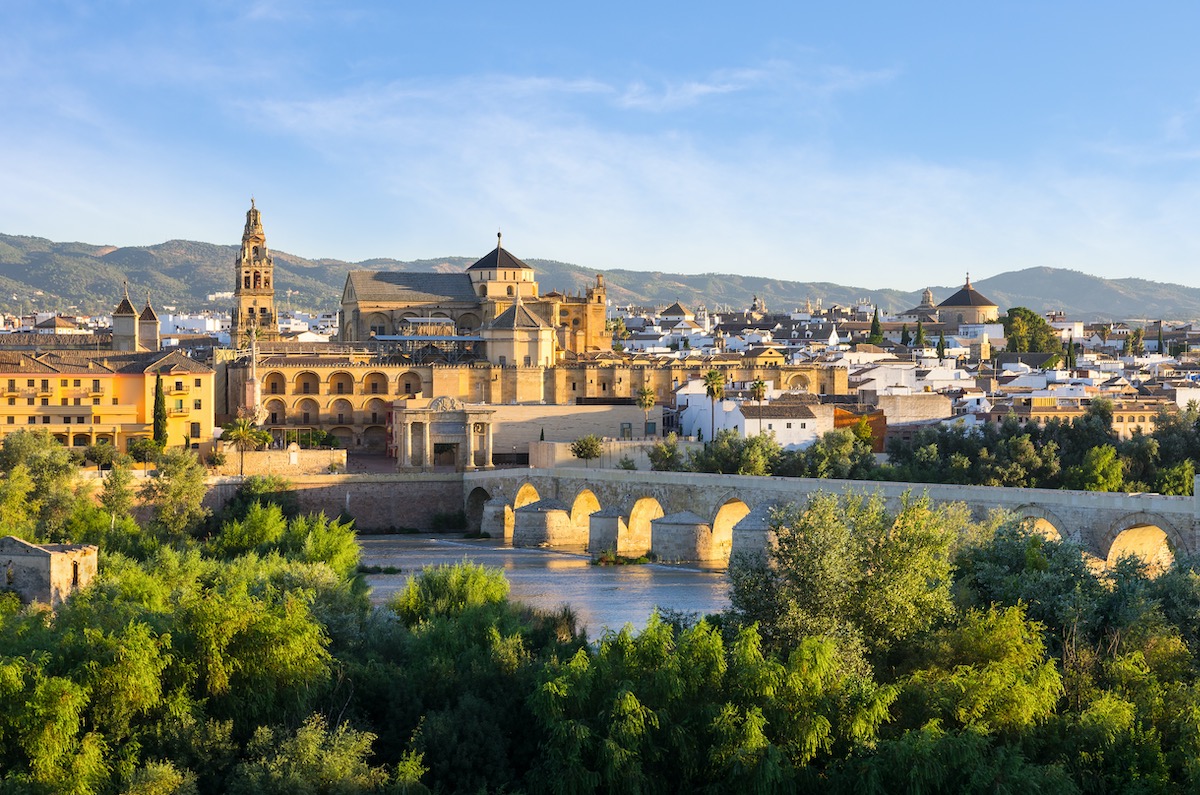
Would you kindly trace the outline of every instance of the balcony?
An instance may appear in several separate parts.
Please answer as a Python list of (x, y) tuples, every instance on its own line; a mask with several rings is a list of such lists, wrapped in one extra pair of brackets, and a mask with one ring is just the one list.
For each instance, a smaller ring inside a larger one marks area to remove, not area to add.
[(185, 395), (190, 393), (191, 389), (190, 385), (183, 384), (181, 385), (176, 385), (166, 386), (164, 390), (167, 395)]

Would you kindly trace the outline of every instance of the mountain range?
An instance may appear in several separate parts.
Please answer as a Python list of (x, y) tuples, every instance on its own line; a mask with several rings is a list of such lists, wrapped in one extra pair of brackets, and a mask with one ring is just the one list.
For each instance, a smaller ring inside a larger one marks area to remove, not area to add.
[[(175, 306), (179, 311), (228, 310), (229, 299), (207, 300), (208, 295), (233, 290), (236, 246), (179, 240), (143, 247), (119, 247), (0, 234), (0, 307), (6, 311), (51, 311), (97, 314), (109, 312), (118, 303), (125, 283), (136, 304), (148, 293), (156, 307)], [(616, 305), (664, 306), (678, 300), (686, 306), (748, 308), (754, 296), (763, 297), (770, 311), (787, 311), (819, 300), (826, 307), (870, 300), (886, 311), (901, 311), (920, 304), (920, 291), (850, 287), (828, 282), (725, 274), (678, 274), (614, 269), (599, 271), (557, 261), (529, 258), (524, 260), (536, 269), (541, 291), (581, 292), (602, 273), (611, 299)], [(1200, 318), (1200, 289), (1133, 278), (1106, 279), (1071, 270), (1038, 267), (1002, 273), (973, 283), (975, 288), (1002, 308), (1021, 305), (1039, 312), (1061, 310), (1073, 319), (1092, 320), (1158, 319), (1185, 320)], [(349, 270), (377, 270), (462, 272), (478, 258), (454, 257), (409, 261), (373, 259), (353, 263), (332, 259), (309, 259), (274, 250), (276, 301), (281, 308), (331, 310), (336, 308)], [(936, 301), (944, 300), (962, 286), (930, 286)]]

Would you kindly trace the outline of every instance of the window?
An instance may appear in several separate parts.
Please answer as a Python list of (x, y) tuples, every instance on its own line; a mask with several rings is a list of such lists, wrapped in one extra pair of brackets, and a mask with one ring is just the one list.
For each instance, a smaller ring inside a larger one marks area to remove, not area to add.
[(279, 424), (278, 414), (274, 411), (271, 411), (269, 417), (269, 422), (272, 424)]
[(310, 383), (306, 381), (302, 385), (302, 390), (301, 390), (303, 394), (310, 394)]
[(28, 379), (27, 382), (27, 387), (31, 388), (35, 386), (35, 380), (33, 379)]
[(81, 380), (79, 379), (74, 379), (73, 382), (73, 386), (77, 388), (81, 386)]
[(773, 430), (773, 425), (772, 423), (768, 423), (767, 428), (769, 430)]
[(76, 407), (81, 405), (81, 398), (77, 397), (75, 398), (74, 399), (73, 403)]
[(34, 416), (31, 416), (27, 417), (27, 424), (36, 424), (36, 417)]
[(85, 422), (85, 418), (84, 416), (80, 416), (78, 417), (77, 418), (77, 424), (84, 424)]
[(202, 406), (202, 401), (199, 399), (195, 399), (193, 402), (193, 410), (201, 410)]
[(110, 403), (114, 406), (118, 405), (118, 398), (113, 397)]
[(306, 425), (310, 423), (310, 414), (307, 410), (302, 413), (302, 422)]
[(339, 412), (337, 415), (337, 422), (342, 425), (345, 421), (343, 413)]
[(41, 379), (41, 389), (44, 391), (48, 391), (50, 387), (49, 386), (49, 379)]
[(40, 405), (44, 406), (48, 406), (49, 404), (49, 398), (41, 398), (40, 401)]
[(379, 394), (379, 386), (378, 382), (371, 382), (371, 394)]
[(507, 365), (506, 356), (499, 356), (499, 364), (502, 368), (503, 367)]
[(183, 381), (178, 379), (175, 383), (175, 391), (183, 391)]
[(64, 424), (71, 424), (71, 419), (73, 419), (69, 416), (65, 416), (64, 419)]
[(45, 415), (41, 417), (42, 421), (42, 424), (49, 424), (51, 419), (49, 415)]
[(529, 367), (532, 363), (531, 356), (527, 355), (523, 358), (524, 366)]
[(92, 405), (100, 405), (101, 401), (99, 397), (94, 397), (96, 398), (92, 398)]
[(575, 383), (574, 380), (571, 384), (571, 390), (572, 392), (576, 391), (577, 387), (576, 381)]
[(200, 378), (196, 378), (195, 380), (194, 378), (194, 386), (198, 388), (202, 386), (202, 382)]
[(404, 394), (412, 394), (412, 387), (411, 383), (404, 383)]
[(7, 404), (11, 406), (16, 404), (15, 403), (15, 398), (10, 396), (7, 400)]
[(200, 423), (196, 422), (192, 422), (190, 424), (189, 437), (195, 439), (200, 438)]
[(174, 405), (173, 410), (178, 412), (184, 410), (184, 404), (182, 399), (174, 399)]
[(76, 561), (72, 561), (72, 587), (76, 589), (79, 585), (79, 563)]
[(97, 378), (92, 381), (92, 385), (91, 392), (97, 392), (101, 391), (100, 382)]
[(786, 429), (790, 429), (792, 428), (792, 424), (791, 422), (787, 422), (786, 425)]
[(336, 393), (339, 394), (345, 394), (344, 383), (339, 381), (337, 384)]
[(61, 406), (65, 406), (69, 405), (68, 400), (67, 398), (61, 398)]
[(7, 387), (9, 391), (14, 391), (16, 387), (15, 386), (15, 379), (8, 379), (7, 383)]
[(63, 387), (67, 387), (68, 385), (68, 379), (61, 379), (60, 382), (60, 386)]

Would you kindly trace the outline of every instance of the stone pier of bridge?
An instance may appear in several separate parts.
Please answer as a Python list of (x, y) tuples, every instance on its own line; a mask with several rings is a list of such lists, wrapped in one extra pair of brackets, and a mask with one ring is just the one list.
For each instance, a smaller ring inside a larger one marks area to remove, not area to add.
[(895, 509), (905, 494), (926, 495), (936, 503), (963, 502), (980, 518), (997, 509), (1032, 523), (1039, 532), (1076, 543), (1087, 553), (1109, 564), (1129, 553), (1155, 564), (1200, 551), (1200, 504), (1195, 497), (955, 485), (742, 476), (693, 473), (557, 468), (493, 470), (463, 474), (464, 507), (472, 528), (509, 541), (516, 546), (540, 546), (614, 552), (628, 556), (652, 553), (660, 560), (726, 563), (732, 554), (762, 552), (772, 543), (771, 512), (774, 507), (803, 502), (816, 492), (878, 494)]

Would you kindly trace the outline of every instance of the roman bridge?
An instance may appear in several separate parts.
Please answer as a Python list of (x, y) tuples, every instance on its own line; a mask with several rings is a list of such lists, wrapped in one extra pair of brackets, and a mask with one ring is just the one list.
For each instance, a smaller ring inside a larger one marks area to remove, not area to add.
[(763, 551), (772, 543), (769, 518), (772, 506), (803, 502), (816, 491), (878, 493), (894, 510), (904, 493), (926, 494), (935, 502), (964, 502), (979, 517), (999, 508), (1031, 522), (1041, 534), (1078, 543), (1088, 554), (1110, 564), (1131, 553), (1155, 565), (1200, 551), (1200, 503), (1194, 497), (933, 484), (743, 476), (688, 473), (558, 468), (475, 471), (463, 474), (465, 508), (471, 528), (511, 542), (515, 546), (541, 546), (615, 552), (631, 557), (649, 553), (668, 561), (727, 562), (731, 553)]

